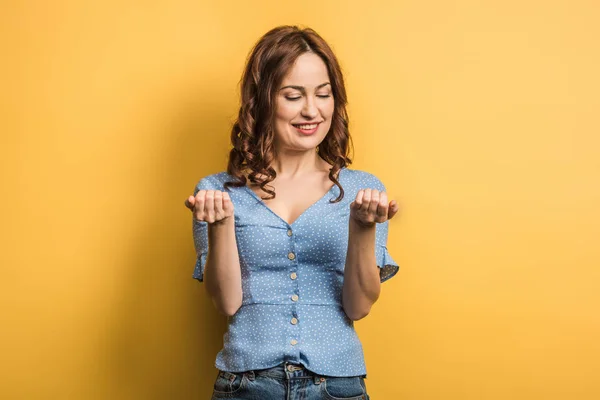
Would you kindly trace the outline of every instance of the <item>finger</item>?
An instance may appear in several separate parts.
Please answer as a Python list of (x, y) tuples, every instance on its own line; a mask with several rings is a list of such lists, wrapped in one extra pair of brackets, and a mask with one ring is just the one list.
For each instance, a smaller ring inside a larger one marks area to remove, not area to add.
[(195, 202), (195, 197), (191, 195), (184, 201), (185, 206), (191, 210), (193, 210)]
[(364, 190), (361, 189), (357, 194), (357, 195), (355, 200), (356, 210), (359, 210), (361, 208), (363, 201), (364, 194)]
[(205, 201), (206, 194), (206, 190), (201, 190), (196, 194), (195, 199), (195, 204), (194, 209), (195, 217), (200, 220), (204, 220), (205, 216), (205, 213), (204, 209), (206, 200)]
[(205, 220), (210, 223), (212, 223), (215, 221), (214, 216), (215, 216), (214, 209), (214, 205), (215, 201), (214, 199), (215, 195), (214, 190), (207, 190), (205, 197), (205, 203), (204, 207), (205, 215)]
[(391, 219), (400, 209), (400, 207), (398, 203), (394, 200), (393, 199), (390, 203), (390, 205), (388, 213), (388, 219)]
[(230, 215), (231, 211), (232, 204), (228, 193), (224, 191), (223, 196), (223, 211), (227, 214), (225, 215)]
[(361, 211), (368, 212), (369, 207), (371, 199), (371, 190), (372, 189), (368, 188), (367, 189), (363, 189), (364, 192), (362, 198), (362, 202), (359, 208), (360, 210)]
[(379, 206), (380, 196), (380, 192), (376, 189), (371, 189), (371, 198), (369, 206), (368, 211), (370, 215), (377, 215), (377, 211)]
[(220, 190), (215, 190), (214, 198), (214, 202), (215, 216), (223, 216), (223, 194)]
[(387, 195), (385, 191), (383, 191), (380, 193), (378, 205), (376, 209), (378, 220), (379, 220), (383, 219), (384, 221), (388, 214), (388, 202)]

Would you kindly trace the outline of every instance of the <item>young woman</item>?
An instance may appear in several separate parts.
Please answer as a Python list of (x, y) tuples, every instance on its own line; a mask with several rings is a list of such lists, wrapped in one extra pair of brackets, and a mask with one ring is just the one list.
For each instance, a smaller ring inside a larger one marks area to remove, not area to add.
[(366, 316), (380, 295), (380, 283), (394, 276), (399, 268), (386, 249), (389, 221), (400, 209), (393, 199), (389, 204), (383, 183), (371, 173), (349, 169), (348, 147), (350, 140), (343, 76), (337, 59), (329, 46), (314, 30), (282, 25), (266, 33), (251, 50), (241, 82), (241, 108), (231, 133), (232, 147), (226, 171), (203, 177), (185, 203), (193, 214), (193, 233), (197, 259), (193, 277), (204, 283), (216, 309), (229, 317), (222, 350), (218, 353), (215, 365), (219, 369), (214, 385), (213, 398), (270, 400), (315, 399), (369, 399), (365, 385), (366, 369), (361, 343), (355, 331), (353, 322)]

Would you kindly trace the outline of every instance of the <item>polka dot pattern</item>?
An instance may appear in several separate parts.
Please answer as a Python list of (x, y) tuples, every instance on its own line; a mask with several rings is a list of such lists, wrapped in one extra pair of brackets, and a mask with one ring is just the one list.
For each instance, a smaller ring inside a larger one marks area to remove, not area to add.
[[(385, 190), (383, 183), (371, 173), (343, 168), (338, 179), (345, 192), (342, 202), (328, 203), (339, 195), (339, 188), (335, 185), (321, 198), (304, 211), (291, 225), (274, 213), (249, 187), (230, 188), (228, 192), (234, 207), (235, 231), (241, 270), (243, 298), (242, 305), (235, 315), (229, 318), (227, 331), (223, 337), (223, 347), (217, 355), (215, 365), (218, 369), (231, 372), (270, 368), (285, 361), (303, 364), (308, 369), (318, 374), (333, 376), (354, 376), (366, 374), (363, 349), (352, 322), (342, 309), (342, 288), (349, 233), (348, 228), (350, 205), (360, 189), (371, 188)], [(382, 283), (398, 273), (399, 267), (386, 249), (389, 221), (376, 224), (375, 255)], [(207, 222), (193, 220), (193, 235), (197, 258), (192, 278), (202, 282), (208, 247)], [(194, 196), (200, 190), (224, 190), (223, 183), (233, 178), (224, 171), (203, 178), (195, 185)]]

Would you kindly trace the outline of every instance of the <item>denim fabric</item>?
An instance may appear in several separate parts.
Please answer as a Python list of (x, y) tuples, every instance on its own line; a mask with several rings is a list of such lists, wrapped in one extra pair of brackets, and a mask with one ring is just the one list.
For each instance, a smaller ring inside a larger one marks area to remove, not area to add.
[[(269, 208), (265, 202), (247, 186), (228, 188), (228, 193), (234, 208), (235, 235), (240, 264), (242, 283), (242, 304), (236, 313), (228, 319), (227, 331), (223, 337), (223, 347), (216, 357), (215, 365), (218, 370), (233, 372), (270, 368), (286, 361), (302, 364), (311, 371), (328, 376), (347, 377), (367, 374), (363, 349), (352, 320), (347, 316), (342, 305), (342, 292), (346, 259), (348, 251), (350, 203), (354, 201), (359, 191), (368, 188), (385, 190), (383, 183), (373, 174), (343, 167), (339, 172), (338, 180), (344, 191), (344, 198), (336, 203), (331, 203), (340, 193), (338, 186), (332, 184), (331, 189), (304, 211), (290, 224)], [(379, 269), (381, 283), (396, 275), (399, 267), (386, 248), (389, 221), (376, 224), (374, 258)], [(197, 255), (193, 277), (202, 283), (209, 249), (207, 222), (193, 219), (193, 235)], [(234, 179), (226, 171), (203, 177), (195, 187), (194, 196), (201, 190), (225, 190), (224, 183)]]
[(267, 369), (238, 372), (230, 372), (219, 370), (213, 388), (212, 400), (221, 399), (244, 400), (370, 400), (365, 384), (366, 375), (347, 377), (332, 377), (313, 373), (299, 364), (285, 362), (277, 366)]

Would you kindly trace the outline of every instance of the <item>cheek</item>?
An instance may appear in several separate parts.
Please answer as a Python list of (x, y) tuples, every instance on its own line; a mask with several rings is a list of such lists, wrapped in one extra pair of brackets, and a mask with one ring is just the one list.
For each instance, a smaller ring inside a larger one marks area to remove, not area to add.
[(331, 128), (333, 115), (334, 113), (335, 108), (334, 103), (335, 102), (331, 101), (322, 109), (322, 113), (326, 120), (324, 124), (325, 124), (326, 130), (327, 132)]
[(332, 124), (332, 119), (329, 117), (327, 117), (327, 119), (323, 124), (322, 130), (324, 135), (328, 135), (326, 134), (330, 131)]
[(284, 123), (288, 123), (294, 119), (298, 115), (299, 111), (299, 107), (289, 103), (287, 104), (278, 105), (276, 115), (278, 122)]
[(335, 104), (332, 98), (331, 100), (327, 102), (321, 106), (321, 111), (322, 115), (328, 119), (333, 115), (335, 107)]

